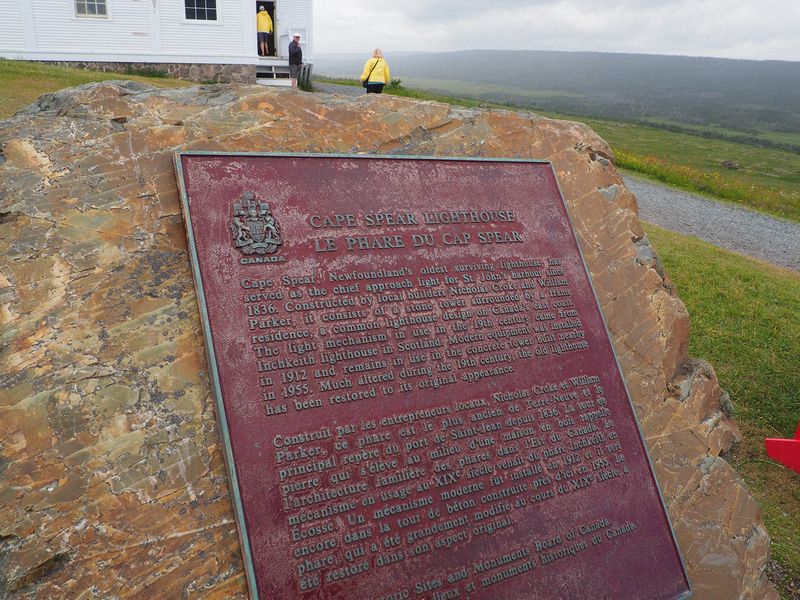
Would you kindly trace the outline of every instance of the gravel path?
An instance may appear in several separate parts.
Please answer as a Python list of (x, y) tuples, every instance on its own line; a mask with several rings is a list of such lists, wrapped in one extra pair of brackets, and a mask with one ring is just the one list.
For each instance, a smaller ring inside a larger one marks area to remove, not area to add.
[(723, 248), (800, 272), (800, 224), (782, 220), (732, 205), (715, 202), (702, 197), (634, 177), (626, 176), (625, 181), (627, 187), (636, 195), (640, 209), (640, 218), (663, 228), (698, 238)]
[(354, 86), (315, 82), (313, 84), (314, 91), (319, 92), (335, 94), (354, 97), (364, 95), (366, 92), (364, 88)]
[[(641, 219), (666, 229), (699, 238), (714, 245), (800, 272), (800, 225), (768, 216), (761, 213), (714, 201), (642, 179), (626, 176), (625, 181), (628, 188), (637, 196)], [(314, 82), (315, 91), (354, 97), (364, 95), (364, 90), (358, 87)]]

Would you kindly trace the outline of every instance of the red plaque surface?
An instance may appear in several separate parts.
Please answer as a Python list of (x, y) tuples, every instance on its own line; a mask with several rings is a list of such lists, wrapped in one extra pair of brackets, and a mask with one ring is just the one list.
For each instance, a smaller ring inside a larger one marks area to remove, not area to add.
[(252, 597), (264, 599), (311, 598), (397, 599), (410, 598), (680, 598), (689, 595), (689, 586), (609, 338), (550, 164), (534, 162), (328, 156), (186, 154), (176, 160), (210, 365)]

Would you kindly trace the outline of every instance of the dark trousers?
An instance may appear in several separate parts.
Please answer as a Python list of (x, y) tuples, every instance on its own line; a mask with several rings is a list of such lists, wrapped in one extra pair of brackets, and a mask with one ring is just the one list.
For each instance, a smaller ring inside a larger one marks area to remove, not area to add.
[(375, 84), (372, 83), (368, 84), (366, 89), (366, 93), (374, 93), (381, 94), (385, 84), (381, 83)]

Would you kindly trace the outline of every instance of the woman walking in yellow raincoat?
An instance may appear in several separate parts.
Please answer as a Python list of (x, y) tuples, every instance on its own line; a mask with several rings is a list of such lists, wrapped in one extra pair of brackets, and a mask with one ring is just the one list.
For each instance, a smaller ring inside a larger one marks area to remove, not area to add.
[(373, 52), (373, 56), (365, 63), (363, 72), (360, 78), (362, 84), (366, 89), (366, 93), (375, 93), (380, 94), (386, 84), (390, 83), (390, 74), (389, 67), (384, 58), (381, 50), (377, 47)]

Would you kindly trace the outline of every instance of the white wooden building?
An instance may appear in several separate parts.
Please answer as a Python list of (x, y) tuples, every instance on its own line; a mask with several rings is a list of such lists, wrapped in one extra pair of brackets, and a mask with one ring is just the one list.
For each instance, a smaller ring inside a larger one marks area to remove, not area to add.
[[(0, 58), (43, 61), (109, 70), (124, 69), (149, 69), (195, 80), (250, 81), (288, 77), (288, 46), (295, 32), (300, 33), (305, 62), (310, 64), (313, 51), (312, 0), (0, 0)], [(263, 4), (273, 17), (274, 31), (270, 46), (271, 56), (259, 57), (256, 30), (256, 13)]]

